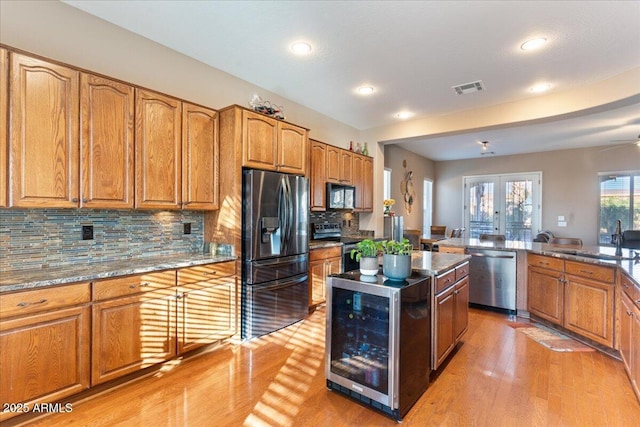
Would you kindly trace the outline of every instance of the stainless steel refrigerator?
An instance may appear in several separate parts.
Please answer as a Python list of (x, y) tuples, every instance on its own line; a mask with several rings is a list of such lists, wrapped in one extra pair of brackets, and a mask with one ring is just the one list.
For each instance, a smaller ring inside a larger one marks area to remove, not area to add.
[(309, 184), (305, 177), (280, 173), (256, 170), (244, 170), (243, 174), (242, 273), (242, 338), (247, 339), (266, 334), (301, 320), (308, 315), (308, 231), (309, 205), (308, 200)]

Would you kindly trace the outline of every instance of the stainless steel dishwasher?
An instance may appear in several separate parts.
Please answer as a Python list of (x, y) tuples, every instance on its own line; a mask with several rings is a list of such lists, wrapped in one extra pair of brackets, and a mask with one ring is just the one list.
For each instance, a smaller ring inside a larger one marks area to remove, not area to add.
[(469, 277), (469, 303), (477, 305), (505, 310), (513, 314), (516, 314), (516, 251), (509, 251), (467, 248), (466, 253), (471, 255)]

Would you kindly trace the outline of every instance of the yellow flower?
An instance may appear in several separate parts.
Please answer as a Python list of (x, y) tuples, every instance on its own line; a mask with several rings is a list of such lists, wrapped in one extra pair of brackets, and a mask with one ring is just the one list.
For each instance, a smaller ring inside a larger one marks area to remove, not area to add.
[(383, 201), (385, 207), (391, 206), (395, 204), (395, 200), (393, 199), (385, 199), (384, 202)]

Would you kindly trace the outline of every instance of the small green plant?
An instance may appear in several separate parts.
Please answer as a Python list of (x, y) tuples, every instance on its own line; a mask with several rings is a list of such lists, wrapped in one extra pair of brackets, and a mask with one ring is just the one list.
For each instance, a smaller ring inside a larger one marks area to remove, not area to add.
[(380, 244), (375, 242), (370, 239), (365, 239), (357, 243), (356, 248), (351, 250), (350, 255), (351, 259), (354, 259), (359, 262), (362, 257), (377, 257), (381, 250)]
[(412, 253), (413, 247), (407, 238), (403, 238), (400, 242), (392, 240), (385, 242), (381, 242), (381, 249), (384, 254), (395, 255), (411, 255)]

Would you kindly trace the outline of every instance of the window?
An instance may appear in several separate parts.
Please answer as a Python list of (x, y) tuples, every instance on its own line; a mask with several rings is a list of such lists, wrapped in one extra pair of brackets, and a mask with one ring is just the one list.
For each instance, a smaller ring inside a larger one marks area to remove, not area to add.
[(617, 219), (621, 220), (622, 230), (635, 229), (640, 229), (640, 172), (633, 172), (622, 174), (604, 174), (600, 175), (599, 222), (599, 244), (604, 245), (611, 245), (611, 236), (615, 231)]
[(385, 200), (391, 198), (391, 169), (389, 168), (385, 168), (384, 171), (384, 178), (383, 193), (383, 197)]

